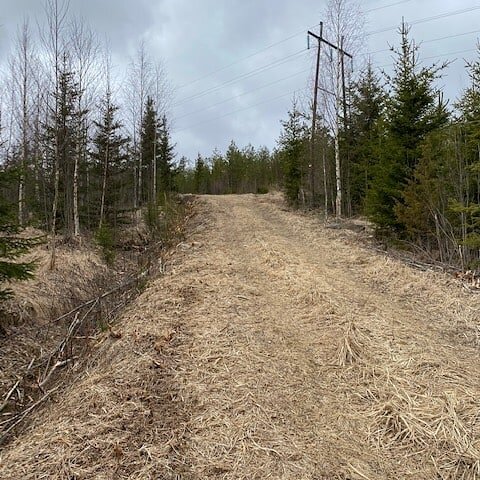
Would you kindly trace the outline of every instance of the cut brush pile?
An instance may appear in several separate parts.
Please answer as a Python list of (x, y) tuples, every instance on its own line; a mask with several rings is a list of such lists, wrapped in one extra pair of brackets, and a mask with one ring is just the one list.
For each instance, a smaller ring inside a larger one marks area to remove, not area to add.
[(478, 341), (480, 295), (469, 293), (454, 279), (438, 272), (419, 271), (361, 246), (358, 233), (323, 228), (316, 218), (284, 210), (279, 195), (203, 197), (204, 214), (193, 237), (180, 245), (166, 275), (154, 281), (120, 318), (116, 337), (107, 333), (96, 340), (95, 357), (77, 373), (76, 381), (40, 408), (26, 429), (0, 452), (0, 479), (26, 479), (189, 479), (396, 480), (475, 480), (480, 478), (480, 351)]

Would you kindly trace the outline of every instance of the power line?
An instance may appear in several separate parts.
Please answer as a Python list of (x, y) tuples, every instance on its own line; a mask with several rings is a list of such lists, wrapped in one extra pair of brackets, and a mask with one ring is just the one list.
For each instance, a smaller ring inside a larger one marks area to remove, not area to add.
[(175, 133), (190, 129), (194, 127), (210, 123), (231, 115), (253, 108), (287, 96), (296, 94), (297, 93), (306, 90), (307, 86), (303, 88), (299, 89), (274, 97), (270, 98), (266, 100), (244, 108), (236, 110), (214, 118), (212, 118), (206, 121), (198, 123), (176, 130), (175, 129)]
[[(278, 41), (264, 47), (263, 48), (248, 55), (240, 58), (224, 66), (214, 70), (187, 83), (181, 85), (176, 88), (180, 89), (185, 88), (185, 87), (196, 83), (215, 74), (231, 67), (232, 66), (242, 62), (260, 54), (274, 47), (306, 33), (307, 29), (303, 29), (292, 34)], [(410, 2), (412, 0), (402, 0), (394, 3), (378, 7), (373, 8), (365, 11), (365, 13), (369, 13), (375, 11)], [(316, 24), (307, 28), (313, 28), (317, 26)]]
[(375, 11), (387, 8), (398, 5), (410, 2), (412, 0), (403, 0), (387, 5), (378, 7), (370, 9), (365, 11), (365, 13), (369, 13)]
[(172, 107), (180, 106), (195, 99), (200, 98), (210, 93), (217, 91), (225, 86), (232, 84), (239, 80), (253, 76), (268, 70), (287, 63), (293, 59), (299, 57), (303, 54), (309, 50), (305, 48), (292, 54), (265, 65), (246, 73), (239, 75), (228, 80), (220, 84), (185, 98), (175, 103)]
[[(198, 93), (185, 98), (174, 105), (179, 106), (196, 99), (217, 91), (224, 87), (242, 79), (258, 74), (285, 63), (307, 51), (304, 49), (299, 51), (241, 75), (232, 78), (227, 81)], [(183, 88), (224, 70), (236, 64), (251, 58), (272, 48), (305, 33), (305, 29), (267, 46), (251, 54), (241, 58), (192, 81), (179, 87)], [(308, 71), (308, 69), (269, 83), (209, 106), (178, 118), (184, 118), (191, 115), (202, 112), (219, 105), (274, 84)], [(410, 25), (415, 25), (423, 23), (466, 13), (480, 9), (480, 6), (474, 6), (469, 8), (448, 12), (441, 14), (416, 20), (408, 23)], [(183, 128), (177, 131), (182, 131), (194, 126), (212, 122), (225, 117), (272, 101), (295, 93), (305, 89), (301, 89), (274, 97), (251, 106), (233, 111), (198, 124)], [(425, 41), (422, 43), (428, 43), (467, 35), (480, 32), (480, 30), (473, 31), (441, 37)], [(412, 0), (405, 0), (370, 9), (364, 13), (367, 13), (402, 4), (407, 3)], [(424, 60), (474, 51), (470, 49), (426, 57), (422, 59)], [(397, 28), (397, 26), (393, 26), (366, 33), (366, 35), (371, 35), (386, 32)], [(378, 50), (380, 51), (369, 52), (367, 55), (389, 51), (390, 49)], [(378, 67), (381, 68), (393, 65), (392, 63)]]
[[(465, 49), (467, 50), (463, 50), (434, 55), (426, 57), (420, 59), (421, 61), (439, 58), (442, 57), (451, 55), (455, 55), (465, 53), (477, 52), (479, 50), (475, 49)], [(380, 65), (374, 65), (378, 68), (383, 68), (395, 65), (395, 63), (388, 63), (390, 64)]]
[[(471, 31), (457, 34), (440, 37), (434, 39), (426, 40), (419, 42), (422, 44), (430, 43), (442, 40), (460, 37), (476, 33), (480, 33), (480, 30), (475, 30)], [(393, 50), (390, 48), (385, 48), (387, 49), (383, 49), (365, 53), (364, 56), (367, 56), (379, 53), (388, 52)]]
[[(289, 93), (280, 95), (247, 107), (233, 111), (218, 117), (199, 123), (177, 130), (177, 132), (185, 130), (192, 127), (206, 123), (210, 123), (214, 121), (239, 112), (250, 109), (268, 102), (305, 90), (307, 86)], [(238, 95), (217, 103), (191, 113), (191, 114), (200, 113), (220, 104), (225, 103), (231, 100), (245, 95), (280, 82), (287, 79), (294, 77), (309, 71), (309, 69), (306, 69), (289, 76), (274, 81)], [(435, 55), (423, 58), (422, 60), (427, 60), (445, 56), (478, 51), (475, 49), (467, 49), (458, 51)], [(394, 65), (393, 62), (389, 64), (380, 66), (377, 68), (382, 68)], [(189, 114), (179, 117), (178, 119), (191, 115)]]
[(199, 81), (209, 77), (234, 65), (258, 55), (271, 48), (294, 38), (305, 33), (305, 28), (303, 30), (272, 44), (269, 45), (253, 53), (239, 59), (209, 73), (201, 77), (199, 77), (191, 82), (184, 84), (178, 87), (180, 89), (185, 87), (196, 83)]
[(297, 76), (305, 73), (310, 71), (310, 68), (304, 70), (297, 72), (293, 74), (268, 83), (255, 88), (248, 91), (221, 101), (204, 108), (179, 116), (181, 117), (176, 117), (176, 121), (181, 119), (204, 111), (238, 98), (267, 87)]
[[(264, 71), (275, 66), (280, 65), (290, 58), (306, 51), (302, 50), (296, 53), (278, 60), (247, 73), (233, 78), (221, 84), (185, 98), (173, 105), (173, 107), (182, 105), (187, 102), (204, 96), (208, 94), (217, 91), (221, 88), (236, 81)], [(275, 46), (285, 42), (305, 32), (305, 29), (277, 42), (271, 44), (254, 53), (242, 58), (193, 81), (183, 85), (179, 89), (195, 83), (200, 80), (208, 77), (214, 74), (224, 70), (236, 64), (253, 57)], [(480, 6), (474, 6), (469, 8), (449, 12), (413, 21), (408, 24), (414, 25), (469, 12), (480, 9)], [(408, 3), (410, 0), (401, 1), (367, 10), (366, 13), (390, 7), (404, 3)], [(393, 26), (366, 33), (367, 36), (392, 30), (397, 28), (397, 26)], [(388, 51), (388, 49), (378, 51), (369, 53), (380, 53), (384, 51)], [(443, 38), (453, 38), (453, 36), (441, 37)]]
[[(480, 5), (468, 8), (445, 13), (413, 21), (407, 22), (409, 26), (410, 25), (415, 25), (439, 19), (453, 16), (458, 15), (480, 9)], [(366, 36), (368, 36), (379, 33), (387, 32), (391, 30), (398, 28), (398, 24), (397, 26), (388, 27), (366, 33)]]

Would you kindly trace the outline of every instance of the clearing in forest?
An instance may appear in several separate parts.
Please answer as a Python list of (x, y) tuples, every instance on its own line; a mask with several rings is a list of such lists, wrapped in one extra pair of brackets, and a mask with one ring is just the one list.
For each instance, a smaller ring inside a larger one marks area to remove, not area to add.
[(26, 429), (0, 452), (0, 479), (316, 479), (480, 479), (480, 386), (478, 298), (444, 274), (419, 271), (361, 246), (355, 234), (324, 229), (318, 219), (285, 210), (279, 196), (233, 196), (199, 197), (197, 222), (188, 241), (179, 245), (166, 275), (155, 280), (118, 320), (115, 336), (104, 334), (85, 370), (74, 381), (34, 415)]

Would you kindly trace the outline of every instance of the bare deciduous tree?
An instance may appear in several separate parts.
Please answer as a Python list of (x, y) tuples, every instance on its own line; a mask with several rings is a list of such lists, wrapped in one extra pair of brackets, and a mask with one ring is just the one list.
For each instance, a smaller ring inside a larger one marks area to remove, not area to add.
[[(339, 49), (335, 50), (328, 47), (324, 51), (322, 59), (323, 67), (321, 71), (325, 72), (320, 81), (325, 108), (325, 117), (334, 136), (335, 148), (335, 185), (336, 195), (335, 208), (337, 217), (342, 215), (343, 190), (344, 184), (341, 152), (340, 151), (340, 131), (343, 114), (343, 99), (344, 95), (342, 81), (342, 54)], [(363, 29), (364, 21), (359, 4), (356, 0), (329, 0), (325, 12), (325, 35), (327, 39), (339, 47), (353, 55), (359, 51), (363, 43)]]
[(80, 234), (79, 201), (78, 197), (79, 193), (79, 168), (81, 163), (86, 163), (87, 144), (89, 125), (90, 127), (89, 114), (94, 105), (96, 96), (96, 88), (98, 77), (97, 61), (99, 54), (99, 43), (95, 34), (82, 19), (74, 19), (71, 24), (70, 29), (70, 50), (72, 59), (73, 69), (75, 73), (78, 86), (77, 108), (78, 112), (86, 112), (82, 121), (77, 123), (76, 144), (76, 151), (74, 163), (73, 184), (73, 201), (74, 235), (77, 238)]
[(143, 178), (144, 162), (141, 151), (139, 147), (141, 128), (143, 121), (143, 113), (147, 98), (154, 93), (155, 84), (154, 67), (147, 53), (144, 40), (140, 44), (135, 56), (130, 63), (125, 93), (126, 100), (130, 116), (130, 124), (134, 153), (137, 159), (135, 171), (135, 208), (142, 205), (144, 197), (143, 193), (144, 189)]
[(47, 56), (47, 66), (51, 74), (51, 84), (53, 85), (54, 97), (54, 107), (53, 105), (54, 117), (55, 142), (54, 149), (54, 197), (52, 207), (51, 234), (51, 256), (50, 267), (52, 270), (55, 266), (56, 240), (55, 242), (56, 230), (56, 223), (59, 195), (60, 167), (59, 162), (59, 156), (58, 131), (60, 127), (58, 123), (60, 74), (61, 63), (65, 53), (65, 39), (64, 37), (69, 7), (69, 2), (66, 0), (59, 2), (59, 0), (46, 0), (45, 9), (47, 23), (47, 27), (46, 31), (42, 31), (41, 35)]

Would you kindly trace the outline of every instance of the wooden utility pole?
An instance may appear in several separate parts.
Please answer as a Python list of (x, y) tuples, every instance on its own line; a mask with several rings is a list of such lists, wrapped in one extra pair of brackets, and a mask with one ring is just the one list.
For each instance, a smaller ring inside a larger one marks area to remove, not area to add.
[[(338, 75), (342, 77), (343, 93), (343, 108), (346, 113), (346, 95), (345, 86), (344, 63), (344, 55), (352, 59), (353, 59), (352, 55), (347, 52), (343, 49), (343, 36), (341, 40), (340, 46), (335, 45), (323, 38), (323, 21), (320, 24), (320, 36), (319, 36), (309, 30), (307, 34), (317, 39), (318, 43), (317, 66), (317, 72), (314, 90), (314, 108), (312, 121), (311, 144), (311, 170), (312, 192), (312, 200), (314, 193), (313, 185), (314, 177), (314, 146), (316, 122), (317, 94), (319, 89), (323, 90), (318, 85), (319, 70), (320, 48), (322, 42), (331, 48), (337, 50), (340, 59), (339, 66), (341, 70)], [(341, 174), (339, 166), (338, 125), (338, 119), (337, 117), (335, 135), (337, 164), (336, 169), (336, 180), (337, 192), (336, 213), (337, 217), (341, 215)], [(339, 92), (332, 92), (326, 91), (326, 93), (333, 94), (336, 98), (338, 104), (338, 100)], [(336, 114), (338, 117), (338, 110)]]
[(323, 38), (323, 22), (320, 22), (320, 35), (318, 36), (308, 30), (308, 35), (310, 35), (317, 39), (317, 47), (316, 68), (314, 88), (311, 134), (310, 151), (310, 174), (311, 206), (315, 207), (315, 144), (316, 124), (318, 100), (318, 86), (320, 65), (321, 53), (321, 46)]
[[(346, 134), (348, 129), (349, 123), (348, 118), (346, 88), (345, 65), (345, 53), (343, 49), (344, 43), (344, 36), (342, 36), (341, 39), (340, 59), (341, 63), (341, 79), (342, 83), (343, 105), (343, 116), (344, 130)], [(345, 150), (346, 168), (344, 168), (344, 172), (346, 176), (346, 181), (345, 183), (346, 187), (347, 209), (348, 210), (347, 214), (351, 216), (351, 208), (350, 185), (350, 150), (349, 145), (350, 139), (347, 135), (345, 145)]]

